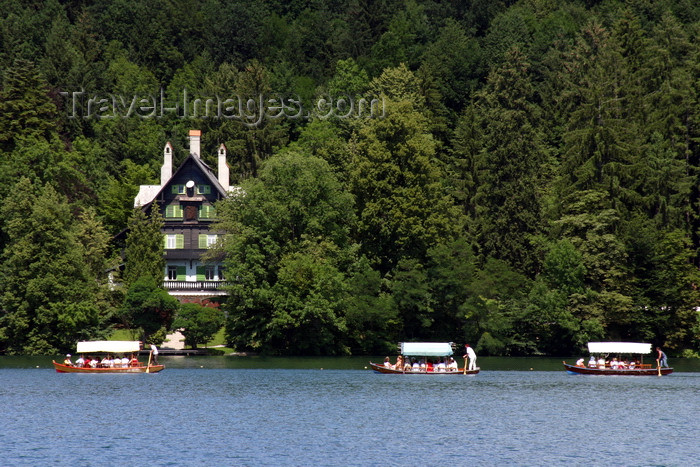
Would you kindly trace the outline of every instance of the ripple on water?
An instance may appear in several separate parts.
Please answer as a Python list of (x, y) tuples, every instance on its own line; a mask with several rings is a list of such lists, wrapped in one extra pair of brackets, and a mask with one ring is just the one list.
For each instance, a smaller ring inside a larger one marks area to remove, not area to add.
[(0, 433), (4, 465), (364, 465), (691, 465), (700, 457), (697, 439), (697, 397), (700, 392), (700, 373), (660, 378), (571, 376), (563, 372), (484, 371), (476, 376), (455, 376), (379, 375), (368, 371), (332, 370), (219, 369), (171, 369), (155, 375), (61, 375), (49, 370), (1, 369), (0, 409), (6, 426)]

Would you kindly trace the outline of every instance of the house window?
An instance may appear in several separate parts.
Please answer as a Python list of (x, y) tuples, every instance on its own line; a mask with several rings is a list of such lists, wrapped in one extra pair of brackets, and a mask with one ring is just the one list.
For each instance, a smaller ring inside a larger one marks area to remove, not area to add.
[(177, 266), (168, 266), (167, 269), (167, 279), (172, 281), (177, 280)]
[(197, 194), (211, 194), (211, 186), (209, 185), (197, 185), (196, 190)]
[(212, 265), (213, 266), (197, 266), (196, 270), (197, 274), (197, 281), (215, 280), (215, 272), (216, 268)]
[(184, 249), (184, 234), (164, 234), (164, 249)]
[(185, 194), (185, 185), (181, 185), (177, 184), (179, 185), (172, 185), (171, 188), (171, 193), (174, 194)]
[(224, 270), (224, 266), (218, 266), (218, 277), (221, 281), (225, 280)]
[(206, 266), (205, 269), (205, 280), (215, 280), (215, 267), (213, 266)]
[(166, 206), (166, 218), (179, 218), (179, 219), (183, 218), (183, 208), (181, 205), (177, 204), (172, 204), (174, 205), (170, 205)]
[(218, 235), (214, 234), (200, 234), (198, 238), (198, 245), (200, 249), (205, 249), (209, 248), (217, 242)]
[(200, 205), (199, 210), (199, 218), (202, 219), (212, 219), (216, 217), (216, 213), (213, 205)]

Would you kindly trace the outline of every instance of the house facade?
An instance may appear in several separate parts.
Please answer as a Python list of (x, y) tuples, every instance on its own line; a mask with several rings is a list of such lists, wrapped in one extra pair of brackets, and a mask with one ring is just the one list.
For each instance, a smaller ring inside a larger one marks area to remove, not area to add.
[(222, 289), (226, 279), (223, 263), (213, 260), (206, 261), (203, 256), (223, 233), (211, 228), (216, 219), (215, 203), (229, 195), (236, 187), (229, 185), (229, 168), (226, 161), (226, 147), (222, 144), (218, 150), (217, 173), (201, 160), (201, 130), (189, 130), (190, 155), (173, 171), (173, 147), (169, 142), (164, 146), (160, 185), (141, 185), (133, 205), (149, 211), (156, 204), (164, 221), (162, 232), (165, 252), (164, 288), (182, 302), (195, 302), (199, 303), (218, 302), (225, 293)]

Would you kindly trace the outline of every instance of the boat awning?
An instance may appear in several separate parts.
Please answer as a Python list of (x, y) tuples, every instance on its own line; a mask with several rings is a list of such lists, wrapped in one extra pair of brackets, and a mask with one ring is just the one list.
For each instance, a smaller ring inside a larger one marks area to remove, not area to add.
[(77, 347), (77, 353), (85, 353), (102, 352), (117, 353), (138, 352), (140, 349), (140, 341), (84, 341), (82, 342), (78, 342)]
[(590, 353), (611, 354), (648, 354), (652, 351), (650, 343), (617, 342), (588, 342), (588, 348)]
[(401, 345), (401, 354), (405, 356), (415, 356), (436, 357), (452, 355), (453, 354), (451, 343), (421, 342), (403, 342)]

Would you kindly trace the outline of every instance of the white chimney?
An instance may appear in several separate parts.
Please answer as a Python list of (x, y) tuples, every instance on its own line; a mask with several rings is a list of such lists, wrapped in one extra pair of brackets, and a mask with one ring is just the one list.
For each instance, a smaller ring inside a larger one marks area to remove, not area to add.
[(189, 130), (190, 150), (190, 154), (194, 155), (195, 157), (200, 158), (201, 156), (200, 144), (201, 140), (201, 130)]
[(167, 142), (164, 148), (163, 155), (163, 164), (161, 168), (161, 186), (163, 186), (172, 178), (173, 164), (172, 150), (173, 150), (171, 143)]
[(219, 183), (223, 186), (224, 190), (228, 191), (229, 187), (229, 168), (227, 164), (226, 155), (226, 147), (222, 143), (218, 151), (218, 179)]

